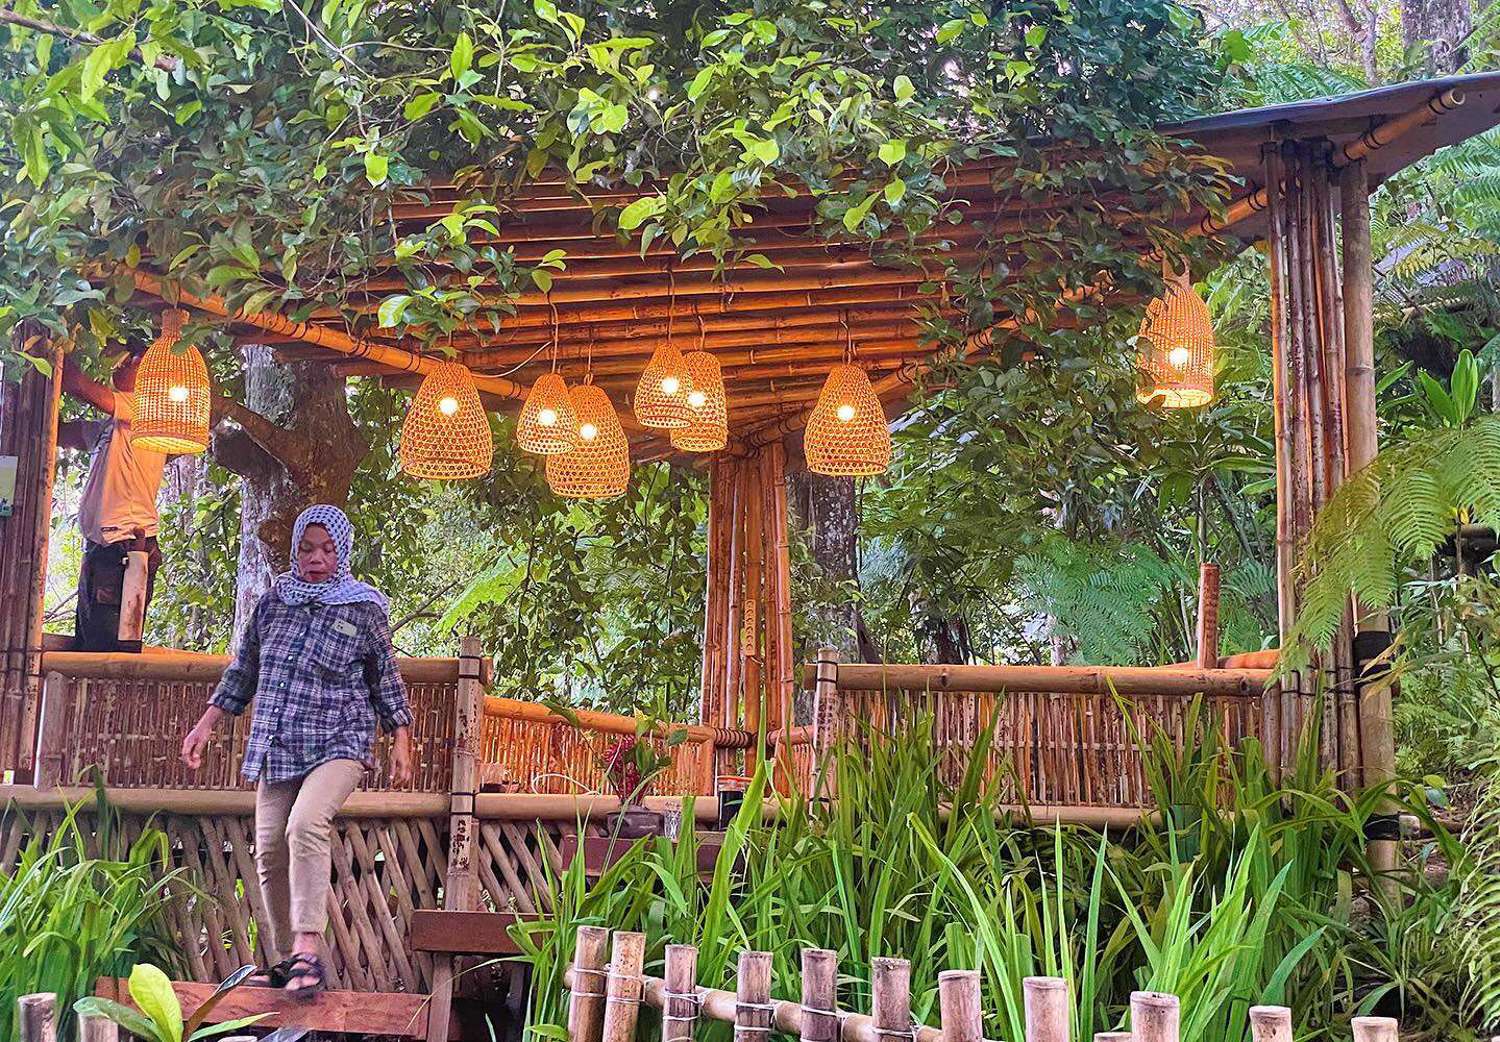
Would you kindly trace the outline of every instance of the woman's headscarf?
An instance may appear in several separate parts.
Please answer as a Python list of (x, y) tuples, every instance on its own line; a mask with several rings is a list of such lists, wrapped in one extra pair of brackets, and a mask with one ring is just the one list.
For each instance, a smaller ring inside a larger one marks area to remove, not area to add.
[[(302, 605), (314, 601), (329, 605), (339, 605), (366, 602), (377, 604), (385, 611), (390, 610), (387, 597), (372, 586), (353, 578), (350, 569), (353, 534), (352, 524), (342, 510), (332, 505), (320, 504), (305, 509), (297, 518), (294, 525), (290, 558), (291, 570), (278, 576), (274, 582), (274, 589), (281, 600), (288, 605)], [(321, 525), (333, 540), (336, 549), (337, 563), (335, 574), (323, 583), (305, 582), (299, 571), (297, 548), (308, 525)]]

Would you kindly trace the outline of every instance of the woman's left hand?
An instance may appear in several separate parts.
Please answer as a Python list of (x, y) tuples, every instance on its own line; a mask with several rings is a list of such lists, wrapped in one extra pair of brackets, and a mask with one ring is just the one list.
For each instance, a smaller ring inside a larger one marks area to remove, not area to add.
[(391, 787), (401, 788), (410, 784), (413, 778), (413, 759), (409, 727), (401, 727), (394, 732), (391, 750), (390, 781)]

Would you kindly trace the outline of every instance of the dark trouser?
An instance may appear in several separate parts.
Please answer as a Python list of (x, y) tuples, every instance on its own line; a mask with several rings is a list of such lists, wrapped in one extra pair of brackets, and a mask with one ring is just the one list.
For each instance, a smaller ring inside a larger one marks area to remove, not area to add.
[[(104, 652), (121, 650), (118, 639), (123, 588), (128, 553), (133, 541), (128, 539), (107, 545), (87, 541), (79, 578), (75, 624), (74, 650)], [(145, 541), (148, 559), (147, 605), (154, 590), (154, 580), (161, 558), (156, 536), (149, 536)]]

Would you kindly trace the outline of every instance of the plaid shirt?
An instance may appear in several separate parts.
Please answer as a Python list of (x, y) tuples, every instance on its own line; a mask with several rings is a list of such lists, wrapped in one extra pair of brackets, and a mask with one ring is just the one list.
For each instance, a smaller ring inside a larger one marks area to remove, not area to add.
[(272, 591), (258, 602), (235, 657), (210, 699), (209, 703), (238, 716), (254, 698), (254, 715), (242, 767), (245, 779), (275, 782), (300, 777), (323, 762), (347, 757), (373, 766), (372, 747), (377, 716), (386, 732), (412, 723), (405, 685), (398, 670), (386, 613), (373, 603), (287, 605)]

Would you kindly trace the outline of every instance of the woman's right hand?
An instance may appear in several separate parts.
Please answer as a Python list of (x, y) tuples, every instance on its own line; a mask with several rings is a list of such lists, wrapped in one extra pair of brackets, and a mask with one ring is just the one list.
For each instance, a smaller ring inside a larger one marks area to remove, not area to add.
[(194, 771), (201, 767), (204, 753), (211, 737), (214, 727), (222, 716), (226, 715), (224, 711), (215, 706), (210, 706), (184, 737), (181, 748), (180, 757), (185, 766)]

